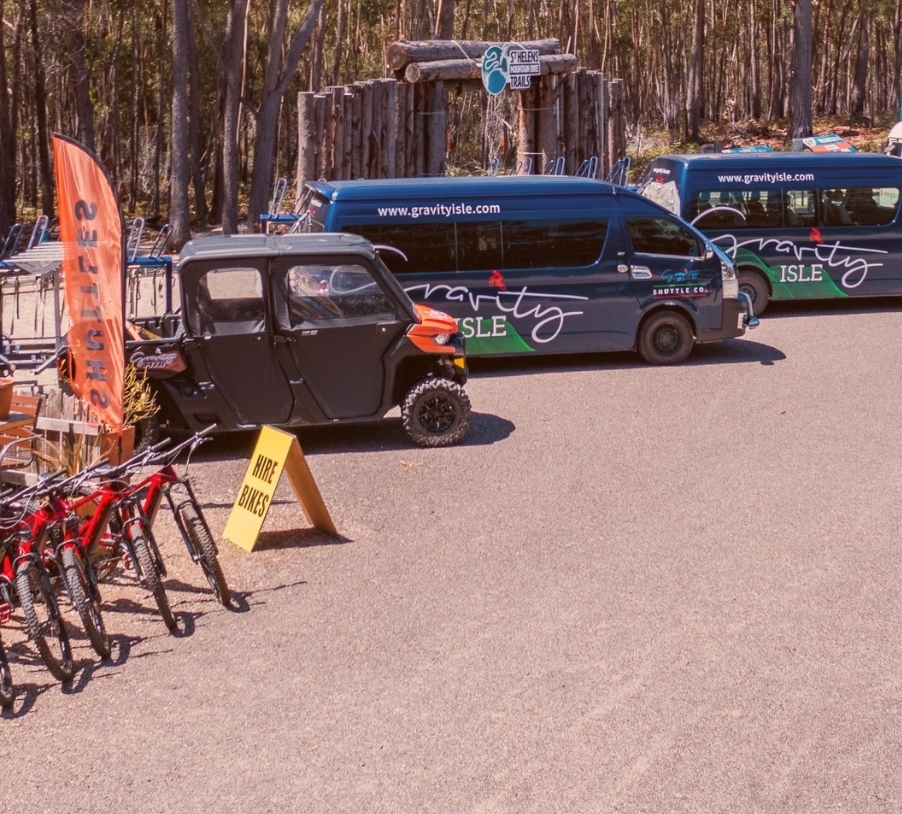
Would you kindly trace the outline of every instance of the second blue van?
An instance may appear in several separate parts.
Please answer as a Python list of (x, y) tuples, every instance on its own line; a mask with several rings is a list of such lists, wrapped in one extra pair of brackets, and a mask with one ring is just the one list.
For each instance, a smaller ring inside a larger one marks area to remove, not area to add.
[(762, 313), (770, 300), (842, 298), (902, 294), (902, 224), (899, 213), (902, 184), (902, 160), (892, 156), (856, 153), (784, 153), (664, 155), (654, 160), (645, 171), (638, 191), (694, 224), (737, 262), (741, 290), (751, 296), (756, 314)]

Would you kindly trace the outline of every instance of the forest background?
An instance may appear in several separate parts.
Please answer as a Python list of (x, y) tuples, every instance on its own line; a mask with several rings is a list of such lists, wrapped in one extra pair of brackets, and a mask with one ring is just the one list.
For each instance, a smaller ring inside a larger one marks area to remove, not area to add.
[[(587, 68), (624, 81), (626, 117), (635, 151), (693, 149), (704, 139), (783, 142), (794, 136), (811, 135), (814, 120), (882, 133), (899, 118), (902, 59), (902, 0), (575, 0), (555, 4), (542, 0), (99, 0), (0, 0), (0, 135), (0, 235), (14, 222), (39, 213), (56, 216), (50, 142), (53, 131), (77, 138), (99, 155), (116, 183), (125, 214), (172, 222), (176, 250), (196, 231), (219, 223), (227, 234), (238, 230), (241, 219), (267, 211), (274, 176), (294, 177), (297, 160), (297, 93), (389, 75), (383, 53), (396, 40), (453, 39), (504, 42), (555, 38)], [(486, 166), (498, 146), (485, 143), (484, 122), (485, 93), (469, 93), (457, 98), (452, 120), (456, 135), (448, 166), (463, 172)]]

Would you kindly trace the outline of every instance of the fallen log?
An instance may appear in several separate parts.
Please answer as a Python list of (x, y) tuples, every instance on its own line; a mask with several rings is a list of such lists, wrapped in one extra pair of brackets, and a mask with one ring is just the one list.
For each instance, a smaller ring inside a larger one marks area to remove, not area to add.
[[(418, 83), (430, 81), (456, 81), (480, 78), (480, 62), (463, 59), (449, 59), (432, 62), (410, 62), (404, 70), (404, 79), (410, 83)], [(540, 75), (566, 73), (578, 68), (577, 56), (570, 54), (539, 55)]]
[[(390, 44), (386, 51), (387, 64), (394, 72), (403, 71), (409, 63), (422, 62), (433, 62), (466, 58), (479, 60), (490, 46), (505, 44), (483, 41), (410, 41), (402, 40)], [(516, 43), (526, 48), (538, 50), (540, 55), (560, 54), (560, 41), (556, 39), (546, 39), (544, 40)]]

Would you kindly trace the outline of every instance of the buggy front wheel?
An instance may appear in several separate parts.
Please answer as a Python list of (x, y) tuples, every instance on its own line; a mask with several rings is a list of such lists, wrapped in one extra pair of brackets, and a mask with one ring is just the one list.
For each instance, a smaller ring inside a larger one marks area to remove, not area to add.
[(450, 446), (457, 443), (465, 436), (470, 424), (472, 411), (470, 401), (463, 387), (450, 380), (441, 378), (423, 380), (411, 389), (401, 405), (402, 424), (409, 437), (417, 446), (428, 447)]

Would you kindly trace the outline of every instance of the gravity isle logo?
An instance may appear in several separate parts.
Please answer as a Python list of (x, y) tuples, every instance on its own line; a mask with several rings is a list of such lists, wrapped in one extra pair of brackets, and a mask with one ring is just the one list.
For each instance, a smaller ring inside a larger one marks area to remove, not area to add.
[(668, 270), (663, 273), (664, 285), (653, 285), (653, 298), (679, 297), (704, 297), (708, 292), (704, 283), (698, 281), (699, 271), (683, 269), (678, 271)]

